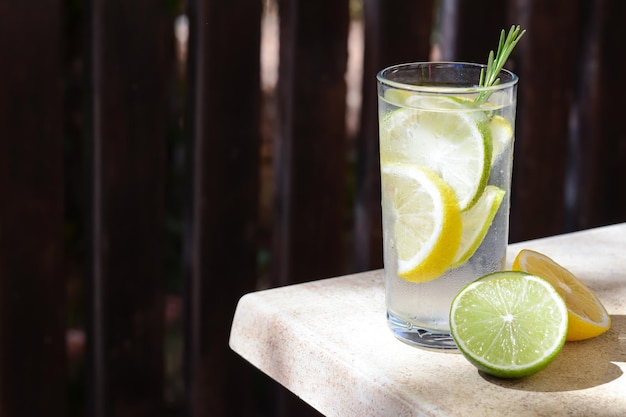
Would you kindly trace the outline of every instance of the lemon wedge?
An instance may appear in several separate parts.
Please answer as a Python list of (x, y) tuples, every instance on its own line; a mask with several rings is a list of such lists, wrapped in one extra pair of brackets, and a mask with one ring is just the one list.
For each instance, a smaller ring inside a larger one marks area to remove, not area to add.
[(569, 271), (544, 254), (530, 250), (524, 249), (518, 253), (512, 265), (512, 269), (523, 271), (539, 276), (550, 282), (564, 299), (569, 313), (569, 326), (567, 336), (568, 341), (583, 340), (597, 336), (605, 332), (610, 328), (611, 322), (610, 316), (596, 294), (582, 281)]

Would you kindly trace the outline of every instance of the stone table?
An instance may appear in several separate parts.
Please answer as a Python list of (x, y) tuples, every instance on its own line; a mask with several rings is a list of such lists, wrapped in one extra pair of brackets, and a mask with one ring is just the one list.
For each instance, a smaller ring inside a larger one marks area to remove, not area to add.
[(501, 380), (482, 374), (458, 353), (435, 352), (409, 346), (395, 339), (386, 324), (382, 270), (373, 271), (250, 293), (242, 297), (238, 304), (232, 325), (230, 345), (234, 351), (327, 416), (461, 416), (465, 417), (538, 416), (626, 416), (626, 254), (626, 223), (509, 245), (508, 254), (509, 264), (521, 248), (534, 249), (547, 255), (574, 273), (596, 291), (612, 317), (612, 328), (604, 335), (585, 341), (567, 343), (555, 361), (544, 370), (528, 378), (516, 380)]

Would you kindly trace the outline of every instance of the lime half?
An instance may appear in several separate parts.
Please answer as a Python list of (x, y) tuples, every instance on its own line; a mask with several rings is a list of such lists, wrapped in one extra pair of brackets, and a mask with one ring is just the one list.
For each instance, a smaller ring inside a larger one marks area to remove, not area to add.
[(401, 108), (388, 114), (380, 123), (380, 150), (381, 164), (398, 162), (425, 167), (439, 175), (455, 191), (461, 210), (469, 208), (478, 201), (488, 181), (492, 157), (492, 141), (489, 121), (484, 111), (474, 109), (450, 97), (437, 96), (433, 97), (415, 95), (405, 99), (406, 103), (410, 103), (416, 107)]
[(490, 274), (468, 285), (455, 298), (451, 306), (450, 317), (451, 333), (461, 353), (480, 370), (488, 374), (505, 378), (517, 378), (531, 375), (543, 369), (550, 364), (561, 350), (567, 333), (568, 323), (568, 312), (564, 301), (551, 284), (540, 277), (517, 271), (504, 271)]

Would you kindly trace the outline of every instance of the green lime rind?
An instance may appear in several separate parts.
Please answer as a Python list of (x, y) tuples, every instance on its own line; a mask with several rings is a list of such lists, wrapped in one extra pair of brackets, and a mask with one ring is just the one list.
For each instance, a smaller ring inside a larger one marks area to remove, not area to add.
[(461, 243), (450, 268), (456, 268), (468, 261), (476, 251), (484, 239), (490, 227), (505, 196), (505, 191), (493, 185), (488, 185), (475, 205), (461, 213), (462, 217), (463, 227)]
[(564, 345), (568, 326), (568, 314), (565, 302), (550, 283), (537, 276), (517, 271), (502, 271), (487, 275), (471, 283), (458, 293), (451, 305), (450, 316), (451, 333), (461, 353), (475, 366), (484, 373), (502, 378), (519, 378), (532, 375), (546, 368), (556, 357)]
[(477, 122), (477, 126), (482, 135), (483, 141), (485, 160), (484, 166), (478, 187), (475, 194), (469, 203), (465, 206), (464, 210), (467, 210), (473, 207), (478, 201), (484, 192), (489, 180), (491, 170), (493, 155), (493, 140), (489, 123), (489, 121), (486, 117)]

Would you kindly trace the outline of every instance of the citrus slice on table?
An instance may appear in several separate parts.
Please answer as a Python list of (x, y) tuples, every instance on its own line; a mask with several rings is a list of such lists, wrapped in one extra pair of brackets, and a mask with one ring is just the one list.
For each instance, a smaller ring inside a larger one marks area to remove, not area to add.
[(492, 146), (491, 131), (488, 126), (488, 119), (484, 111), (476, 110), (450, 97), (413, 95), (405, 100), (408, 105), (414, 106), (396, 110), (383, 117), (380, 124), (380, 153), (381, 163), (399, 162), (426, 167), (441, 176), (443, 180), (453, 188), (457, 196), (461, 210), (471, 207), (480, 197), (488, 181), (492, 157)]
[(568, 341), (583, 340), (597, 336), (605, 332), (610, 328), (611, 320), (609, 315), (599, 298), (586, 284), (569, 271), (544, 254), (530, 250), (525, 249), (520, 251), (513, 262), (512, 268), (537, 275), (550, 282), (564, 299), (569, 312), (569, 328), (567, 336)]
[(504, 378), (517, 378), (531, 375), (543, 369), (553, 361), (564, 346), (568, 323), (568, 313), (565, 303), (559, 294), (549, 282), (537, 276), (518, 271), (503, 271), (490, 274), (470, 284), (460, 291), (452, 302), (450, 313), (450, 321), (451, 333), (461, 353), (480, 370), (488, 374)]
[(488, 185), (475, 205), (461, 214), (463, 226), (461, 242), (451, 266), (453, 268), (460, 266), (468, 260), (476, 251), (484, 239), (502, 202), (505, 195), (505, 191), (495, 186)]
[(384, 225), (386, 243), (395, 248), (398, 259), (398, 275), (408, 281), (415, 282), (423, 282), (437, 278), (447, 269), (452, 261), (461, 240), (462, 226), (461, 215), (455, 193), (443, 180), (431, 171), (419, 167), (402, 164), (383, 164), (381, 168), (383, 203), (387, 205), (384, 210), (385, 216), (383, 223), (392, 222)]

